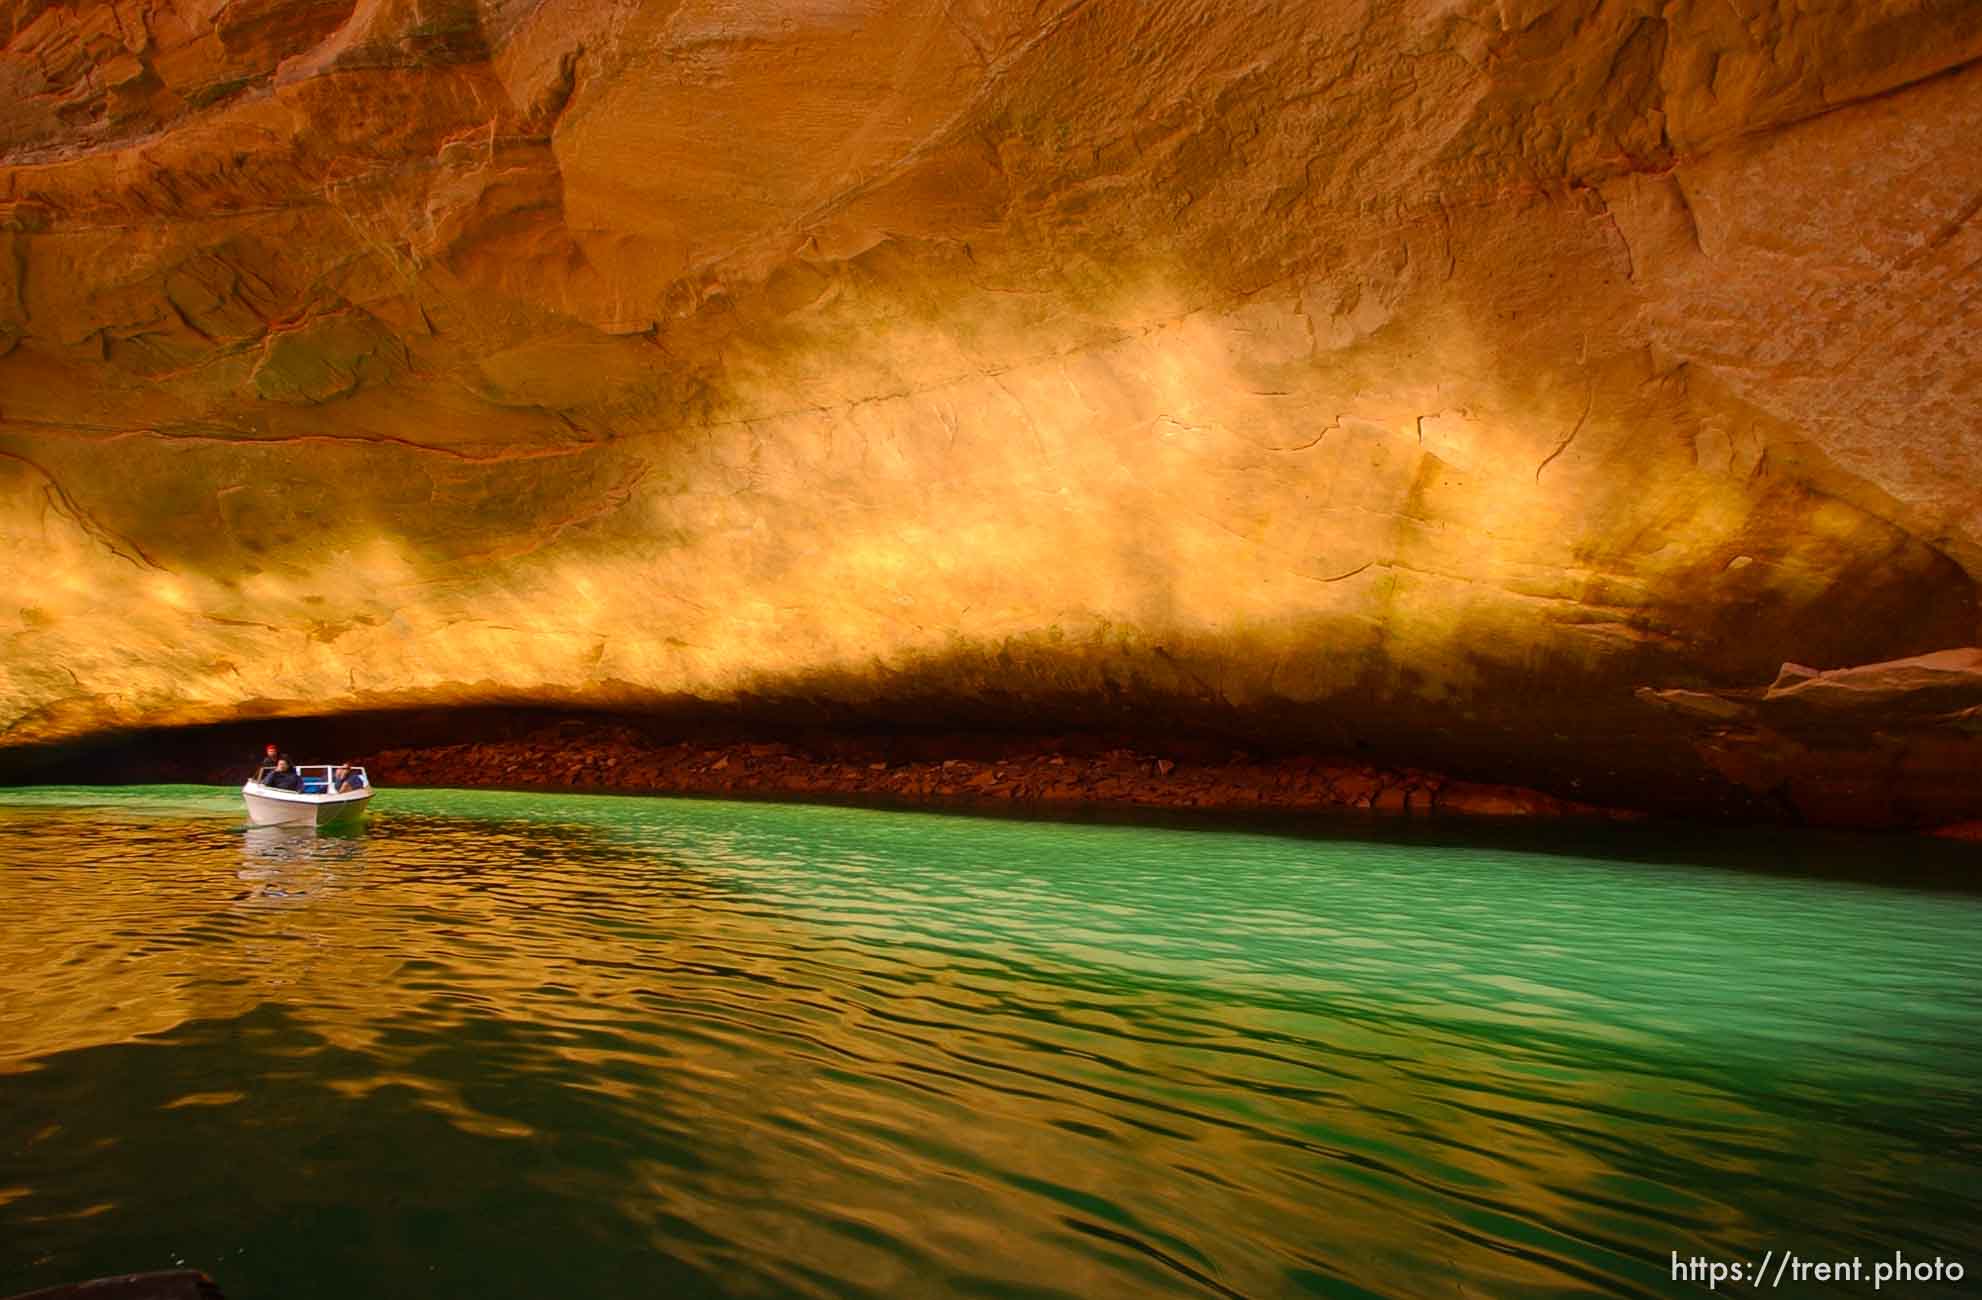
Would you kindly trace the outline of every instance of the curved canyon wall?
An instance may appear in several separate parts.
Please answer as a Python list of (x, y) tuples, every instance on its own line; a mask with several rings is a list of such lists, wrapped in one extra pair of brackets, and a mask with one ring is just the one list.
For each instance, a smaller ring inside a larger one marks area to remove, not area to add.
[(0, 614), (0, 744), (255, 715), (514, 702), (637, 710), (706, 702), (888, 723), (1174, 725), (1310, 749), (1363, 750), (1642, 805), (1724, 797), (1866, 825), (1981, 817), (1982, 329), (1982, 6), (1960, 0), (1397, 0), (1303, 6), (1239, 0), (108, 0), (3, 0), (0, 75)]

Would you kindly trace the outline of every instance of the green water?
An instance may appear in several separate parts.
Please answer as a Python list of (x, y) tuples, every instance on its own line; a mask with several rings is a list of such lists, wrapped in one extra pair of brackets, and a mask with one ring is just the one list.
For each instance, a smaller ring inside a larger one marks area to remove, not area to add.
[(1872, 1259), (1961, 1261), (1968, 1279), (1880, 1294), (1972, 1294), (1982, 1263), (1982, 902), (1969, 893), (1832, 878), (1947, 849), (1902, 840), (1672, 839), (1645, 830), (1489, 844), (1421, 834), (1387, 842), (647, 799), (382, 790), (361, 833), (244, 830), (235, 794), (176, 788), (0, 792), (0, 1293), (179, 1263), (208, 1270), (234, 1299), (656, 1295), (1397, 1296), (1693, 1295), (1704, 1287), (1672, 1277), (1672, 1254), (1757, 1264), (1767, 1252), (1867, 1261), (1863, 1283), (1781, 1289), (1870, 1295)]

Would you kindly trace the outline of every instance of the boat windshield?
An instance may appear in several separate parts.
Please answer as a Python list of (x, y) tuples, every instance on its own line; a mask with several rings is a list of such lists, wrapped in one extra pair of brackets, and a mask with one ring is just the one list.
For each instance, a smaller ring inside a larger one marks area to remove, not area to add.
[[(291, 767), (300, 780), (300, 792), (308, 794), (347, 792), (370, 788), (370, 782), (365, 767), (352, 765), (340, 781), (335, 764), (302, 764)], [(254, 779), (257, 784), (266, 784), (268, 777), (276, 770), (270, 765), (265, 765), (256, 772)]]

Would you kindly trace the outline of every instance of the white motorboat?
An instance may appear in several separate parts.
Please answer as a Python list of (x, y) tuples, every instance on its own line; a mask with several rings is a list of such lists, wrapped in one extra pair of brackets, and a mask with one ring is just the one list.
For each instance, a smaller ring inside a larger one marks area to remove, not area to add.
[(252, 825), (324, 826), (351, 823), (361, 818), (374, 791), (363, 767), (351, 767), (349, 776), (356, 780), (344, 790), (335, 789), (332, 765), (300, 765), (294, 769), (301, 787), (296, 790), (273, 788), (263, 782), (275, 769), (265, 766), (241, 788)]

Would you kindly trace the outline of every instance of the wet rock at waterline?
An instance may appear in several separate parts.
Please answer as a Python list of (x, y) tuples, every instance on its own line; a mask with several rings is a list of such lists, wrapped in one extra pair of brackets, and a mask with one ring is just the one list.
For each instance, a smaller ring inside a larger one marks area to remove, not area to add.
[(708, 4), (387, 5), (282, 1), (203, 16), (152, 5), (27, 7), (0, 34), (0, 557), (10, 578), (0, 675), (0, 740), (20, 746), (127, 728), (383, 708), (520, 703), (636, 711), (699, 707), (877, 725), (1152, 727), (1355, 756), (1602, 803), (1922, 825), (1982, 817), (1977, 729), (1895, 680), (1809, 732), (1733, 704), (1798, 664), (1823, 675), (1976, 647), (1982, 540), (1975, 300), (1982, 9), (1928, 1), (1737, 13), (1724, 3), (1417, 5), (848, 3), (754, 11)]

